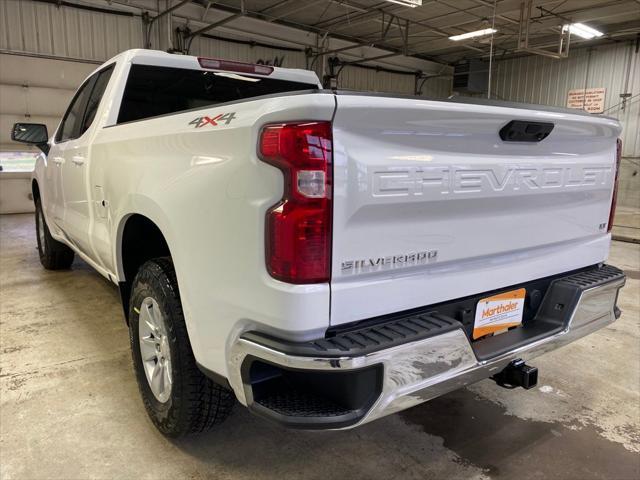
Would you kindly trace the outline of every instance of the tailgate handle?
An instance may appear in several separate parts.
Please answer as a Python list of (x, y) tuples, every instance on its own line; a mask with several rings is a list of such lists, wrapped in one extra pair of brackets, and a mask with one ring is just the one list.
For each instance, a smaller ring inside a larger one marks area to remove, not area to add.
[(550, 134), (554, 127), (554, 123), (544, 122), (536, 122), (530, 121), (512, 120), (503, 127), (499, 133), (501, 139), (506, 142), (539, 142), (545, 139)]

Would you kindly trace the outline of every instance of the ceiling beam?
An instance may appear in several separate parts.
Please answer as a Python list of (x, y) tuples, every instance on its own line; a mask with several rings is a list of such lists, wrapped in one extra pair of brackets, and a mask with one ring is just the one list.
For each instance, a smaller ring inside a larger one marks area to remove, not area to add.
[[(456, 33), (464, 33), (463, 28), (453, 32), (448, 32), (437, 27), (432, 24), (432, 18), (427, 20), (420, 20), (410, 19), (394, 13), (389, 13), (389, 9), (377, 8), (378, 4), (373, 7), (365, 7), (343, 0), (329, 0), (336, 3), (354, 8), (361, 12), (356, 22), (351, 20), (343, 26), (351, 28), (356, 24), (369, 22), (384, 23), (383, 12), (409, 22), (411, 30), (407, 37), (404, 33), (392, 37), (378, 38), (375, 31), (365, 35), (361, 45), (366, 45), (370, 42), (374, 42), (382, 48), (399, 48), (389, 42), (401, 40), (405, 43), (412, 38), (424, 38), (425, 33), (432, 33), (444, 39)], [(457, 14), (468, 14), (469, 10), (487, 7), (483, 3), (468, 9), (461, 9), (439, 0), (437, 3), (442, 4), (456, 11), (446, 13), (433, 18), (442, 18)], [(427, 51), (421, 51), (420, 47), (433, 41), (432, 39), (408, 45), (412, 48), (413, 55), (427, 55)], [(459, 47), (476, 52), (484, 52), (485, 49), (474, 46), (468, 43), (458, 44)], [(514, 11), (516, 6), (519, 10), (519, 1), (511, 0), (506, 3), (507, 11)], [(477, 22), (484, 17), (471, 13), (477, 18), (460, 23), (460, 25)], [(503, 26), (500, 29), (516, 34), (515, 30)], [(543, 4), (555, 3), (559, 0), (545, 0)], [(518, 22), (506, 17), (508, 23)], [(329, 34), (335, 33), (337, 30), (329, 30)], [(326, 28), (326, 24), (318, 23), (314, 25), (321, 25)], [(383, 5), (389, 5), (389, 2), (383, 2)], [(445, 28), (453, 27), (458, 25), (450, 25)], [(434, 0), (427, 3), (436, 3)], [(416, 30), (416, 26), (421, 28)]]
[[(422, 35), (425, 33), (432, 32), (440, 37), (447, 38), (453, 34), (448, 32), (447, 32), (431, 25), (422, 20), (414, 20), (391, 13), (387, 9), (379, 8), (379, 9), (368, 11), (371, 13), (377, 12), (377, 15), (373, 15), (370, 20), (379, 23), (384, 23), (384, 19), (381, 18), (383, 14), (392, 15), (397, 18), (407, 22), (410, 28), (417, 26), (423, 27), (423, 30), (416, 32), (414, 29), (413, 33), (409, 33), (407, 37), (412, 37), (416, 35)], [(478, 51), (478, 48), (471, 46), (465, 45), (465, 48)], [(367, 40), (363, 39), (363, 44), (367, 44)], [(387, 46), (380, 46), (383, 48), (390, 48)], [(329, 35), (334, 32), (329, 31)]]
[[(279, 20), (309, 8), (311, 6), (302, 0), (297, 0), (299, 4), (295, 7), (287, 7), (286, 11), (281, 14), (276, 14), (276, 16), (271, 17), (266, 21), (273, 22)], [(263, 9), (260, 13), (264, 13)], [(282, 6), (281, 4), (277, 6)], [(286, 0), (288, 4), (288, 0)]]
[(166, 15), (191, 2), (193, 0), (183, 0), (165, 10), (160, 12), (155, 16), (150, 18), (150, 23), (152, 23), (157, 20)]
[[(332, 26), (345, 22), (351, 26), (355, 24), (354, 22), (361, 23), (361, 17), (377, 12), (383, 7), (387, 7), (385, 11), (388, 13), (395, 13), (397, 11), (403, 11), (407, 8), (397, 4), (393, 4), (387, 1), (383, 1), (372, 5), (362, 6), (353, 2), (342, 0), (328, 0), (330, 3), (348, 8), (361, 13), (355, 17), (349, 12), (331, 18), (324, 21), (317, 22), (312, 26), (319, 28), (329, 28)], [(429, 0), (422, 5), (424, 6), (435, 2), (435, 0)]]
[[(604, 9), (600, 3), (594, 6), (576, 9), (570, 12), (575, 15), (570, 20), (567, 18), (563, 21), (581, 21), (586, 22), (608, 17), (627, 15), (629, 14), (628, 10), (629, 0), (616, 0), (606, 4)], [(414, 51), (420, 51), (420, 47), (429, 45), (431, 47), (423, 53), (430, 54), (437, 58), (441, 58), (445, 55), (449, 55), (454, 52), (445, 54), (441, 53), (444, 50), (451, 50), (457, 47), (464, 47), (461, 45), (453, 45), (443, 40), (415, 42), (411, 46)], [(545, 32), (552, 32), (556, 34), (560, 31), (557, 23), (558, 17), (553, 15), (541, 15), (533, 19), (535, 25), (530, 34), (537, 36), (545, 35)], [(494, 47), (505, 49), (510, 49), (515, 47), (516, 43), (513, 35), (505, 35), (501, 34), (494, 39)], [(496, 28), (500, 31), (505, 31), (502, 24), (498, 24)], [(557, 0), (553, 2), (538, 3), (538, 7), (551, 3), (557, 3)], [(566, 12), (561, 12), (557, 15), (561, 17), (566, 16)], [(616, 7), (613, 12), (611, 10), (612, 7)], [(472, 53), (471, 57), (477, 56)]]
[[(640, 34), (640, 28), (637, 21), (630, 21), (621, 24), (617, 24), (616, 32), (610, 34), (610, 38), (590, 39), (591, 40), (576, 38), (571, 40), (571, 46), (575, 48), (585, 48), (591, 46), (596, 46), (608, 43), (623, 41), (632, 39), (634, 35)], [(430, 52), (431, 56), (453, 63), (463, 59), (472, 58), (482, 58), (488, 56), (486, 52), (480, 55), (470, 55), (466, 53), (462, 55), (457, 55), (464, 52), (457, 51), (444, 53)], [(525, 52), (518, 52), (516, 48), (517, 44), (514, 43), (506, 47), (502, 46), (498, 48), (504, 52), (499, 57), (507, 56), (510, 58), (529, 55)], [(547, 48), (557, 46), (557, 41), (554, 41), (549, 35), (545, 35), (536, 46), (536, 48)], [(628, 37), (625, 39), (621, 41), (621, 37)]]
[(226, 24), (245, 15), (241, 12), (239, 13), (233, 14), (223, 19), (204, 26), (204, 27), (189, 33), (184, 37), (188, 38), (192, 38), (218, 27)]
[(284, 6), (290, 3), (295, 0), (279, 0), (281, 1), (277, 2), (258, 11), (258, 13), (265, 13), (269, 12), (274, 9), (276, 9), (282, 6)]
[[(217, 27), (221, 27), (232, 35), (239, 35), (250, 38), (258, 38), (314, 49), (318, 47), (316, 41), (317, 36), (325, 36), (326, 32), (311, 26), (285, 20), (267, 21), (274, 16), (247, 9), (242, 16), (240, 8), (217, 2), (206, 11), (200, 3), (193, 2), (183, 8), (175, 18), (177, 22), (200, 27), (194, 32), (204, 32)], [(396, 61), (387, 62), (383, 58), (378, 64), (384, 68), (393, 68), (416, 72), (421, 71), (429, 73), (443, 67), (443, 63), (431, 61), (427, 55), (416, 57), (397, 48), (377, 44), (373, 45), (371, 41), (349, 35), (332, 34), (326, 36), (326, 41), (334, 47), (349, 46), (346, 55), (347, 60), (360, 60), (359, 56), (348, 52), (348, 50), (360, 47), (370, 56), (405, 57)], [(153, 11), (148, 2), (141, 0), (83, 0), (84, 2), (99, 4), (108, 1), (112, 6), (116, 5), (127, 11)], [(202, 18), (202, 11), (207, 12), (206, 18)]]

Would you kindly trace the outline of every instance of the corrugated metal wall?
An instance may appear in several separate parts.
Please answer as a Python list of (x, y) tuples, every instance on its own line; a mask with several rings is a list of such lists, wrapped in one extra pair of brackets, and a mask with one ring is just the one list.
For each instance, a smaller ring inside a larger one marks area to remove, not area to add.
[(429, 79), (423, 84), (422, 91), (422, 95), (425, 96), (435, 98), (444, 98), (449, 97), (452, 93), (452, 77), (438, 77)]
[[(14, 121), (39, 122), (46, 124), (50, 132), (54, 131), (74, 92), (87, 75), (100, 63), (127, 49), (144, 47), (144, 29), (141, 16), (128, 13), (118, 14), (86, 10), (27, 0), (0, 0), (0, 150), (4, 156), (0, 166), (27, 170), (32, 168), (36, 148), (10, 141), (10, 131)], [(191, 47), (191, 54), (250, 62), (262, 62), (289, 68), (306, 68), (307, 62), (304, 50), (271, 48), (258, 45), (227, 41), (202, 36), (195, 39)], [(350, 67), (344, 69), (339, 80), (339, 88), (409, 94), (414, 93), (414, 76)], [(32, 211), (33, 203), (29, 197), (30, 189), (29, 173), (13, 173), (3, 172), (0, 176), (0, 213)], [(427, 81), (423, 90), (424, 95), (438, 97), (449, 96), (451, 79), (438, 78)], [(156, 23), (151, 33), (153, 45), (158, 46), (162, 28)], [(168, 34), (165, 26), (162, 35)], [(173, 28), (180, 24), (175, 20)], [(103, 8), (110, 8), (106, 2)]]
[[(109, 13), (81, 10), (74, 8), (24, 0), (0, 0), (0, 50), (28, 53), (95, 61), (105, 61), (123, 50), (143, 47), (144, 30), (141, 16), (125, 13), (118, 15)], [(304, 50), (296, 51), (230, 42), (198, 36), (192, 43), (191, 54), (253, 62), (260, 60), (272, 62), (276, 59), (279, 65), (290, 68), (307, 68)], [(352, 67), (344, 68), (339, 80), (339, 87), (347, 89), (414, 94), (414, 76)], [(424, 96), (443, 97), (450, 95), (450, 79), (437, 78), (427, 81), (423, 90)], [(157, 38), (157, 31), (153, 31), (152, 38)]]
[[(9, 141), (7, 126), (13, 122), (28, 119), (41, 121), (54, 129), (63, 113), (73, 92), (88, 73), (99, 63), (126, 49), (143, 47), (143, 25), (141, 16), (128, 13), (116, 14), (92, 11), (25, 0), (0, 0), (0, 51), (23, 53), (31, 56), (0, 55), (0, 149), (23, 150), (29, 148)], [(261, 61), (290, 68), (306, 68), (307, 61), (303, 50), (272, 48), (220, 40), (202, 36), (195, 39), (191, 48), (192, 54), (251, 62)], [(354, 67), (343, 68), (339, 81), (339, 88), (367, 91), (414, 94), (414, 76)], [(427, 81), (423, 89), (424, 96), (444, 97), (450, 94), (450, 78), (435, 78)], [(47, 59), (33, 58), (32, 55), (52, 57)], [(82, 62), (69, 62), (61, 59), (78, 59)], [(157, 38), (158, 32), (154, 31), (151, 38)]]
[(0, 48), (6, 50), (102, 61), (112, 57), (123, 50), (142, 47), (143, 41), (143, 31), (141, 17), (130, 15), (118, 15), (89, 11), (26, 0), (1, 0), (0, 5), (0, 23), (2, 27), (0, 37)]
[[(345, 67), (340, 74), (338, 78), (338, 87), (344, 89), (377, 92), (386, 92), (413, 95), (415, 87), (415, 77), (412, 75), (407, 75), (383, 71), (379, 71), (354, 67)], [(441, 77), (426, 80), (422, 89), (422, 95), (435, 98), (447, 98), (451, 93), (451, 78)]]
[[(497, 98), (513, 101), (560, 106), (566, 106), (567, 94), (569, 89), (602, 87), (606, 87), (605, 114), (619, 119), (624, 127), (623, 135), (625, 156), (640, 156), (640, 55), (635, 50), (634, 41), (585, 49), (572, 50), (569, 58), (560, 60), (539, 56), (530, 56), (496, 62), (493, 73), (492, 90)], [(636, 96), (628, 102), (623, 110), (621, 93), (631, 93)]]
[[(605, 114), (619, 119), (623, 127), (623, 159), (620, 171), (620, 183), (618, 199), (620, 205), (636, 208), (640, 207), (640, 56), (632, 40), (617, 44), (572, 50), (568, 59), (557, 60), (539, 56), (530, 56), (496, 62), (493, 73), (492, 96), (505, 100), (566, 107), (567, 92), (572, 89), (606, 87), (605, 106)], [(629, 93), (633, 96), (624, 104), (620, 95), (624, 93)]]

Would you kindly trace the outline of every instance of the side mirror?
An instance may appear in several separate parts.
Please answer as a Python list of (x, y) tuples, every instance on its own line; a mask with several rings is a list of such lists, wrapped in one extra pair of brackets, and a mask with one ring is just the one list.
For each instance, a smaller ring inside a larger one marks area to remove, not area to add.
[(35, 145), (42, 150), (45, 154), (49, 151), (47, 126), (43, 124), (27, 123), (15, 123), (11, 133), (11, 139), (14, 141)]

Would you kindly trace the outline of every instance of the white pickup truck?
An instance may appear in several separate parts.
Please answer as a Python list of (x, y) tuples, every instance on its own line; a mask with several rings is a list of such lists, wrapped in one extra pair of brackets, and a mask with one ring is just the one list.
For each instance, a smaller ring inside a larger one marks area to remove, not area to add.
[(32, 182), (40, 260), (46, 269), (69, 269), (76, 254), (119, 287), (129, 328), (134, 369), (146, 410), (159, 430), (170, 437), (202, 431), (225, 419), (236, 399), (256, 414), (290, 427), (310, 429), (348, 429), (491, 376), (504, 387), (536, 385), (537, 370), (524, 362), (594, 331), (618, 319), (617, 296), (626, 279), (621, 271), (606, 264), (616, 192), (620, 126), (616, 120), (564, 109), (468, 100), (439, 101), (323, 90), (313, 72), (132, 49), (103, 64), (82, 84), (52, 138), (42, 124), (15, 124), (11, 138), (41, 147)]

